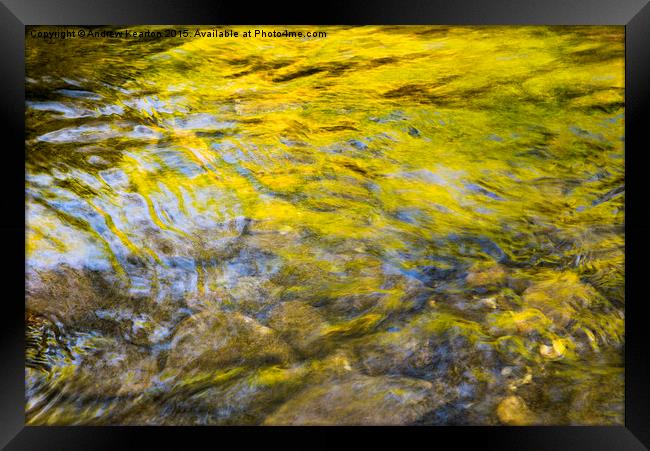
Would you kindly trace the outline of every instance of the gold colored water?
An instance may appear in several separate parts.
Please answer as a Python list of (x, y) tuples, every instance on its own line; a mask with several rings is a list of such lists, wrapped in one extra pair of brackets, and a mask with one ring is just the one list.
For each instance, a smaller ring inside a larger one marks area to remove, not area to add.
[[(37, 39), (29, 36), (48, 27), (29, 27), (26, 36), (26, 174), (28, 351), (26, 377), (27, 419), (33, 424), (623, 424), (624, 261), (624, 27), (320, 27), (326, 38)], [(131, 27), (135, 30), (163, 30), (168, 27)], [(227, 27), (242, 33), (256, 27)]]

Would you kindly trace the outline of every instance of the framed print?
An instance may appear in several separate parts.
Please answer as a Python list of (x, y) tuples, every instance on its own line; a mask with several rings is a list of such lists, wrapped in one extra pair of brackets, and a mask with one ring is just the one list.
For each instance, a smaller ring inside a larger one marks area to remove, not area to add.
[(221, 3), (183, 6), (169, 2), (115, 2), (98, 6), (74, 2), (4, 1), (2, 12), (6, 67), (2, 76), (6, 166), (3, 201), (9, 257), (6, 264), (6, 326), (3, 331), (2, 442), (9, 449), (112, 449), (169, 446), (168, 436), (213, 439), (213, 434), (261, 435), (368, 431), (372, 434), (443, 434), (461, 442), (473, 439), (497, 449), (644, 449), (648, 444), (648, 355), (642, 327), (643, 259), (647, 247), (643, 174), (650, 10), (646, 3), (553, 2), (545, 5), (466, 1), (451, 5), (440, 2), (381, 2), (372, 9), (360, 2), (319, 5), (318, 11)]

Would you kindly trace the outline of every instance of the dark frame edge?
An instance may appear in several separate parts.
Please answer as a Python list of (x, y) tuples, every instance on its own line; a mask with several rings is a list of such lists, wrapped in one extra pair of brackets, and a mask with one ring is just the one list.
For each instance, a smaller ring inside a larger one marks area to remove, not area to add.
[[(626, 157), (626, 235), (625, 239), (626, 299), (633, 299), (638, 302), (626, 303), (625, 386), (625, 426), (645, 447), (650, 447), (650, 431), (647, 426), (650, 415), (650, 395), (647, 389), (647, 382), (650, 378), (650, 361), (647, 351), (647, 339), (644, 335), (643, 312), (639, 303), (643, 280), (639, 280), (627, 270), (638, 264), (650, 250), (647, 237), (650, 233), (650, 226), (643, 223), (642, 213), (644, 200), (643, 191), (642, 155), (648, 137), (644, 135), (643, 118), (647, 118), (650, 93), (647, 82), (650, 77), (650, 60), (648, 50), (650, 39), (650, 2), (647, 2), (626, 24), (625, 122)], [(626, 245), (634, 242), (634, 246)]]
[[(77, 449), (82, 444), (88, 446), (91, 440), (104, 441), (102, 448), (110, 443), (126, 450), (140, 428), (110, 427), (25, 427), (24, 406), (24, 332), (21, 328), (23, 321), (17, 324), (10, 320), (0, 330), (0, 378), (3, 382), (0, 386), (0, 448), (24, 449), (26, 445), (51, 443), (50, 449)], [(641, 326), (626, 330), (626, 416), (625, 427), (579, 427), (569, 428), (578, 434), (564, 445), (580, 448), (587, 446), (596, 449), (647, 449), (650, 445), (650, 431), (647, 427), (647, 420), (650, 416), (650, 399), (645, 386), (650, 378), (649, 360)], [(0, 72), (0, 94), (3, 100), (1, 109), (4, 149), (22, 149), (24, 144), (24, 32), (26, 23), (42, 23), (44, 12), (32, 11), (29, 16), (15, 14), (3, 2), (0, 6), (3, 54), (11, 67)], [(650, 90), (644, 81), (650, 78), (650, 62), (646, 48), (650, 38), (650, 3), (646, 2), (625, 22), (626, 30), (626, 141), (629, 148), (642, 149), (643, 131), (640, 119), (647, 113)], [(0, 207), (5, 214), (0, 224), (3, 233), (21, 242), (18, 247), (22, 248), (24, 241), (24, 209), (19, 204), (24, 197), (23, 186), (19, 180), (24, 177), (24, 172), (1, 177), (3, 193), (8, 193), (0, 198)], [(504, 443), (503, 449), (513, 449), (514, 443), (536, 442), (539, 449), (553, 449), (557, 444), (550, 440), (539, 440), (541, 434), (562, 433), (562, 427), (539, 428), (501, 428), (513, 437), (502, 442), (498, 439), (491, 444)], [(626, 246), (626, 269), (633, 258), (637, 261), (650, 248), (644, 235), (650, 233), (650, 227), (629, 222), (626, 228), (626, 236), (635, 246)], [(151, 427), (142, 435), (157, 441), (177, 432), (193, 438), (197, 434), (207, 438), (211, 428), (167, 428)], [(16, 278), (24, 277), (24, 267), (10, 263), (3, 276), (7, 279), (6, 302), (13, 302), (25, 293), (14, 289)], [(626, 193), (626, 206), (635, 205), (637, 210), (642, 209), (643, 198), (633, 192), (634, 188)], [(632, 287), (640, 287), (634, 280), (626, 279), (626, 297), (630, 300)], [(70, 8), (70, 2), (59, 7), (62, 11), (54, 21), (60, 22)], [(637, 307), (630, 305), (626, 313), (627, 321), (635, 313)], [(362, 14), (353, 8), (353, 22), (359, 22)], [(11, 246), (11, 261), (22, 261)], [(640, 326), (642, 312), (638, 311), (635, 322)], [(180, 13), (178, 22), (191, 22)], [(228, 13), (220, 14), (222, 23), (229, 18)], [(558, 19), (548, 23), (565, 23), (567, 19)], [(631, 154), (626, 154), (626, 163), (635, 158)], [(633, 173), (635, 165), (630, 163), (626, 168)], [(160, 14), (165, 17), (174, 12), (169, 10)], [(440, 23), (449, 22), (449, 18), (440, 17)], [(324, 439), (330, 434), (320, 429)], [(73, 445), (69, 439), (80, 440)], [(431, 23), (435, 23), (435, 16), (431, 16)], [(78, 18), (79, 10), (72, 15)], [(425, 11), (424, 21), (429, 20)], [(491, 18), (484, 18), (487, 24)]]
[(315, 3), (312, 8), (305, 8), (305, 2), (279, 0), (252, 5), (230, 0), (194, 0), (187, 2), (171, 0), (117, 0), (98, 2), (83, 0), (1, 0), (24, 25), (65, 25), (152, 24), (167, 25), (180, 23), (209, 25), (216, 23), (234, 25), (263, 24), (292, 25), (394, 25), (415, 24), (426, 25), (435, 24), (458, 25), (625, 25), (647, 4), (647, 0), (552, 0), (519, 2), (515, 0), (456, 0), (452, 2), (445, 0), (376, 0), (371, 5), (359, 0), (333, 0)]
[[(0, 6), (0, 26), (2, 39), (0, 41), (6, 66), (0, 73), (0, 97), (3, 101), (0, 107), (0, 121), (3, 131), (2, 135), (3, 150), (8, 153), (24, 148), (24, 24), (3, 2)], [(0, 426), (0, 449), (23, 429), (25, 424), (24, 407), (24, 326), (24, 321), (17, 322), (8, 317), (0, 331), (0, 381)], [(16, 281), (24, 277), (24, 267), (18, 262), (24, 262), (24, 206), (19, 205), (24, 198), (24, 170), (12, 173), (9, 169), (10, 175), (0, 177), (0, 209), (3, 213), (0, 219), (0, 232), (5, 239), (11, 241), (11, 246), (5, 246), (6, 264), (3, 273), (6, 282), (3, 286), (5, 306), (13, 313), (13, 308), (8, 306), (24, 298), (24, 292)]]

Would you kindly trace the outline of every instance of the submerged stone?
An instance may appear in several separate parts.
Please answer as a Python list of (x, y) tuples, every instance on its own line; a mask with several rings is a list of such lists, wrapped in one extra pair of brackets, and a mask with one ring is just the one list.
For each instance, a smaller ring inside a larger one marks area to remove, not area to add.
[(499, 264), (489, 265), (490, 266), (480, 265), (476, 266), (470, 270), (466, 277), (466, 283), (471, 287), (487, 287), (502, 284), (506, 279), (506, 273), (503, 267)]
[(326, 331), (327, 324), (317, 309), (304, 302), (298, 301), (289, 301), (280, 304), (270, 313), (269, 326), (279, 332), (281, 337), (292, 347), (302, 355), (308, 356), (317, 354), (321, 352), (327, 347), (327, 343), (323, 336)]
[(258, 364), (263, 363), (287, 363), (291, 357), (291, 350), (273, 329), (264, 326), (251, 318), (236, 312), (228, 312), (210, 309), (190, 316), (179, 325), (171, 342), (167, 365), (168, 371), (180, 371), (184, 373), (209, 372), (229, 366)]
[(261, 423), (278, 405), (301, 389), (310, 370), (304, 365), (287, 368), (276, 366), (265, 367), (246, 373), (238, 372), (230, 379), (215, 382), (203, 390), (200, 385), (191, 384), (179, 389), (174, 389), (172, 398), (166, 403), (176, 410), (183, 412), (188, 424), (203, 425), (215, 424), (220, 425), (255, 425)]
[(93, 312), (97, 309), (112, 305), (117, 301), (117, 280), (102, 272), (63, 266), (48, 271), (34, 270), (29, 270), (26, 279), (26, 308), (36, 313), (52, 318), (56, 318), (67, 326), (83, 324), (87, 326), (93, 321), (94, 316)]
[(597, 294), (592, 287), (580, 282), (577, 276), (571, 273), (563, 273), (561, 274), (553, 274), (550, 279), (533, 284), (524, 291), (523, 298), (526, 305), (540, 310), (558, 326), (565, 327), (577, 316), (578, 312), (591, 306), (595, 301)]
[(404, 378), (354, 376), (349, 379), (341, 381), (334, 381), (306, 389), (284, 404), (263, 422), (267, 425), (403, 425), (415, 423), (418, 419), (440, 405), (441, 401), (433, 395), (431, 383), (423, 380)]
[(78, 367), (75, 374), (76, 384), (85, 385), (84, 393), (103, 397), (126, 396), (136, 396), (141, 394), (152, 387), (153, 379), (158, 373), (158, 366), (156, 358), (147, 349), (143, 349), (136, 346), (108, 341), (102, 347), (95, 350), (85, 357)]
[(514, 426), (523, 426), (535, 424), (537, 419), (532, 411), (528, 407), (523, 399), (518, 396), (509, 396), (500, 402), (497, 408), (497, 414), (499, 421), (505, 425)]

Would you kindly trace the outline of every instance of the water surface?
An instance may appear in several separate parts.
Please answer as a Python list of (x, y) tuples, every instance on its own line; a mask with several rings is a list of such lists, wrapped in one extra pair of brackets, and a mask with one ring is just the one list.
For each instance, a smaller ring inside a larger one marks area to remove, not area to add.
[(624, 260), (624, 27), (407, 27), (325, 27), (326, 39), (33, 39), (26, 35), (26, 282), (27, 332), (26, 407), (28, 424), (623, 424)]

